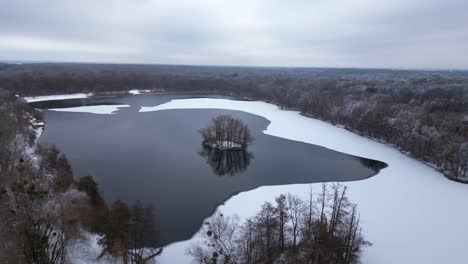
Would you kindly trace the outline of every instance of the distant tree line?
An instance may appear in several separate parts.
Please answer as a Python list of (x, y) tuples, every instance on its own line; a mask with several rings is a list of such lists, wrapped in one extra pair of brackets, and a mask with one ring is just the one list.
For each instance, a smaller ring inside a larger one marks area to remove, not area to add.
[(199, 92), (229, 95), (274, 103), (283, 108), (299, 110), (305, 115), (341, 125), (360, 134), (393, 144), (406, 153), (416, 158), (429, 163), (443, 172), (449, 178), (465, 182), (468, 178), (468, 71), (426, 71), (362, 69), (265, 68), (216, 67), (169, 66), (159, 65), (111, 65), (79, 64), (0, 64), (0, 88), (24, 95), (55, 94), (78, 92), (90, 92), (101, 93), (113, 91), (126, 91), (130, 89), (148, 89), (161, 92)]
[(283, 263), (342, 264), (360, 263), (360, 255), (363, 247), (371, 245), (364, 238), (361, 232), (361, 226), (356, 206), (349, 201), (346, 195), (346, 187), (336, 184), (329, 187), (323, 185), (319, 193), (310, 193), (309, 199), (305, 201), (293, 194), (280, 195), (275, 199), (275, 203), (266, 202), (255, 216), (242, 223), (234, 216), (225, 216), (218, 212), (206, 222), (203, 231), (204, 240), (192, 247), (189, 252), (198, 263)]

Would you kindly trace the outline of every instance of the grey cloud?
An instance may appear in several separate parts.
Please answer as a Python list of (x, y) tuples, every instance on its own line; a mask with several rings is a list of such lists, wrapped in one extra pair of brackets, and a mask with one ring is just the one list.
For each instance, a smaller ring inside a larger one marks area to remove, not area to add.
[(0, 0), (0, 59), (150, 63), (161, 63), (281, 66), (410, 67), (437, 68), (468, 68), (468, 17), (465, 13), (468, 8), (468, 2), (464, 0), (397, 0), (391, 1), (369, 0), (336, 0), (250, 1), (184, 0), (180, 1), (140, 0), (63, 1), (59, 0)]

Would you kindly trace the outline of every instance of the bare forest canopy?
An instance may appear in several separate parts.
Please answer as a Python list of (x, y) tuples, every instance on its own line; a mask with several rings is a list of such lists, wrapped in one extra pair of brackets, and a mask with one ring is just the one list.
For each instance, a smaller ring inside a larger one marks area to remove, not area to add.
[(468, 71), (429, 71), (366, 69), (280, 68), (204, 67), (156, 65), (68, 64), (45, 64), (0, 64), (0, 87), (22, 95), (62, 94), (76, 92), (95, 92), (124, 91), (132, 89), (148, 89), (167, 92), (199, 92), (225, 94), (274, 103), (284, 108), (299, 110), (305, 115), (342, 125), (360, 134), (390, 143), (414, 157), (433, 165), (445, 173), (449, 178), (460, 181), (468, 181), (468, 114), (467, 107)]
[(89, 233), (101, 234), (98, 243), (102, 248), (101, 257), (124, 259), (125, 263), (146, 263), (161, 253), (158, 240), (156, 219), (151, 206), (145, 206), (137, 201), (130, 207), (123, 202), (117, 200), (109, 209), (102, 198), (96, 181), (89, 175), (76, 180), (66, 156), (53, 146), (36, 146), (36, 123), (42, 119), (41, 112), (33, 109), (22, 100), (5, 90), (0, 89), (0, 239), (0, 263), (66, 263), (72, 248), (84, 240)]
[(277, 196), (274, 204), (266, 202), (255, 216), (240, 222), (238, 218), (217, 213), (206, 222), (201, 233), (204, 239), (197, 244), (193, 244), (188, 253), (199, 263), (231, 263), (235, 264), (252, 263), (300, 263), (323, 264), (345, 264), (360, 263), (360, 256), (363, 248), (372, 244), (363, 237), (359, 216), (356, 205), (349, 201), (346, 195), (346, 188), (338, 184), (328, 187), (324, 184), (321, 191), (313, 193), (311, 189), (309, 200), (305, 201), (293, 194), (284, 194)]

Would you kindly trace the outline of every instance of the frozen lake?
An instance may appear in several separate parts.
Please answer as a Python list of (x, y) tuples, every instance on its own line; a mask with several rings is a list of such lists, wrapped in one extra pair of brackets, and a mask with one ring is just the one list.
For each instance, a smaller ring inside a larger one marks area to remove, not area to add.
[[(187, 97), (183, 95), (138, 95), (96, 99), (86, 98), (47, 102), (36, 102), (34, 106), (66, 111), (45, 111), (45, 129), (40, 139), (41, 143), (55, 144), (66, 154), (71, 163), (76, 177), (90, 174), (95, 176), (106, 200), (109, 204), (118, 199), (131, 203), (139, 200), (154, 207), (159, 225), (160, 239), (163, 245), (190, 238), (201, 227), (203, 219), (213, 214), (215, 208), (234, 194), (254, 189), (261, 186), (338, 181), (350, 181), (366, 179), (385, 166), (382, 162), (341, 153), (315, 145), (290, 140), (262, 133), (271, 122), (263, 117), (240, 111), (217, 109), (178, 109), (142, 112), (144, 109)], [(209, 123), (210, 119), (221, 114), (230, 114), (248, 124), (255, 140), (246, 151), (211, 151), (201, 147), (201, 136), (198, 131)], [(296, 133), (308, 133), (298, 129)], [(291, 127), (292, 133), (297, 129)]]

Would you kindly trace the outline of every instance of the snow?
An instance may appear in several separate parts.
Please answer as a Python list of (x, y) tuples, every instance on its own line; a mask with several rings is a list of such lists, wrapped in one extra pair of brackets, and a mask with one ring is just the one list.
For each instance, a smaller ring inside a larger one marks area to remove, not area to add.
[[(393, 147), (359, 136), (346, 130), (318, 120), (302, 116), (298, 112), (281, 110), (276, 106), (262, 102), (251, 102), (220, 99), (183, 99), (152, 107), (141, 107), (140, 112), (160, 111), (170, 109), (200, 109), (207, 108), (237, 110), (265, 117), (272, 122), (263, 133), (275, 136), (322, 146), (345, 153), (385, 161), (389, 166), (381, 171), (378, 175), (366, 180), (344, 183), (347, 187), (350, 200), (358, 204), (365, 237), (374, 244), (363, 251), (363, 262), (372, 264), (415, 263), (466, 263), (466, 245), (468, 245), (468, 211), (465, 206), (468, 199), (468, 186), (448, 180), (440, 173), (432, 168), (403, 154)], [(218, 208), (228, 215), (237, 214), (243, 219), (255, 215), (265, 201), (274, 202), (274, 197), (282, 193), (290, 192), (307, 199), (310, 186), (317, 191), (321, 184), (297, 184), (280, 186), (265, 186), (233, 196)], [(191, 263), (191, 258), (185, 255), (186, 248), (200, 237), (196, 234), (191, 240), (175, 243), (166, 247), (158, 259), (159, 263)]]
[(61, 108), (57, 108), (47, 109), (51, 111), (68, 112), (91, 113), (96, 114), (113, 114), (121, 108), (127, 107), (131, 107), (129, 105), (123, 104), (121, 105), (103, 105), (83, 106), (77, 107)]
[(71, 246), (68, 250), (69, 250), (68, 255), (69, 262), (73, 264), (87, 264), (112, 263), (109, 259), (104, 258), (102, 259), (98, 259), (101, 253), (102, 248), (98, 243), (99, 235), (92, 234), (82, 229), (81, 233), (83, 236), (83, 238), (75, 244)]
[(44, 122), (33, 122), (33, 126), (36, 127), (44, 126)]
[(147, 90), (148, 89), (144, 90), (130, 90), (129, 93), (133, 95), (137, 95), (145, 93), (147, 93), (151, 92), (151, 90)]
[[(74, 244), (69, 247), (67, 257), (69, 261), (66, 263), (79, 264), (124, 264), (121, 258), (113, 258), (107, 254), (101, 257), (102, 249), (98, 242), (101, 237), (100, 235), (90, 233), (85, 230), (81, 230), (80, 235), (81, 233), (82, 238), (77, 240)], [(146, 257), (156, 253), (160, 248), (142, 248), (142, 256)], [(150, 260), (148, 264), (156, 263), (157, 257)]]
[(87, 98), (93, 95), (92, 93), (77, 93), (73, 94), (55, 95), (40, 96), (24, 97), (23, 98), (29, 103), (43, 101), (61, 100), (70, 99), (74, 99)]
[[(26, 147), (25, 150), (26, 155), (30, 158), (34, 166), (39, 166), (39, 158), (37, 154), (36, 155), (37, 146), (38, 148), (37, 142), (40, 136), (42, 135), (44, 127), (44, 122), (40, 122), (36, 119), (32, 117), (31, 116), (32, 122), (32, 128), (31, 128), (35, 135), (35, 144)], [(19, 141), (25, 139), (18, 139), (17, 142), (21, 142)]]
[(214, 142), (211, 146), (212, 148), (216, 148), (224, 150), (231, 149), (238, 149), (242, 147), (240, 144), (230, 141), (224, 140), (226, 141), (222, 141), (221, 144), (215, 143)]

